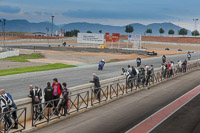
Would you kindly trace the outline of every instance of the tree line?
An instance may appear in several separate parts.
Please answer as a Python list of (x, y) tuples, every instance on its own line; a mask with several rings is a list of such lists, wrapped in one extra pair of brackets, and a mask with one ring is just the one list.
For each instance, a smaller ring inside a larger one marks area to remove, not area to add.
[[(80, 33), (80, 31), (76, 29), (73, 30), (69, 31), (66, 31), (64, 34), (64, 36), (69, 37), (77, 37), (78, 33)], [(92, 33), (92, 31), (88, 30), (87, 33)], [(102, 33), (102, 30), (99, 30), (99, 33)]]
[[(80, 31), (76, 29), (70, 31), (66, 31), (64, 35), (67, 37), (77, 37), (78, 33), (80, 33)], [(127, 25), (125, 28), (125, 32), (129, 34), (133, 32), (134, 32), (134, 27), (131, 25)], [(178, 35), (184, 35), (182, 36), (187, 35), (188, 35), (188, 30), (184, 28), (183, 28), (178, 31)], [(147, 29), (144, 33), (144, 35), (149, 34), (151, 35), (153, 32), (153, 30), (151, 29)], [(196, 30), (192, 32), (192, 36), (198, 36), (200, 35), (199, 31)], [(175, 33), (176, 32), (172, 29), (168, 30), (168, 35), (172, 35), (172, 37)], [(162, 28), (159, 29), (160, 36), (162, 36), (165, 32), (166, 31)], [(87, 33), (92, 33), (92, 31), (88, 30)], [(99, 30), (99, 33), (102, 33), (102, 30)]]
[[(134, 27), (131, 25), (127, 25), (125, 28), (125, 32), (129, 34), (133, 32), (134, 31)], [(178, 31), (178, 35), (184, 35), (182, 36), (187, 35), (188, 35), (188, 30), (184, 28), (183, 28)], [(200, 34), (198, 30), (196, 30), (192, 32), (192, 36), (199, 36)], [(148, 29), (143, 33), (146, 34), (152, 34), (153, 32), (153, 30), (152, 29)], [(174, 35), (175, 33), (176, 32), (172, 29), (171, 29), (169, 30), (168, 31), (168, 35)], [(162, 28), (159, 29), (160, 36), (165, 33), (165, 30)]]

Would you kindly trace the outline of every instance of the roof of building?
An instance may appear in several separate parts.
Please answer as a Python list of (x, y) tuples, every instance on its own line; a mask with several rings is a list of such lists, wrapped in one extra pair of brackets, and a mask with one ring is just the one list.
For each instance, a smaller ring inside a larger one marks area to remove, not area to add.
[(34, 34), (47, 34), (43, 32), (33, 32), (35, 33), (31, 33)]

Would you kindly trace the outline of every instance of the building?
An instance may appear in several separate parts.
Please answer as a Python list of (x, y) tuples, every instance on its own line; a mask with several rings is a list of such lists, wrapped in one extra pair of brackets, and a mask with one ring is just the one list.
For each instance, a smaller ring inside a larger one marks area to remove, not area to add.
[(42, 32), (35, 32), (31, 34), (34, 36), (47, 36), (47, 34)]

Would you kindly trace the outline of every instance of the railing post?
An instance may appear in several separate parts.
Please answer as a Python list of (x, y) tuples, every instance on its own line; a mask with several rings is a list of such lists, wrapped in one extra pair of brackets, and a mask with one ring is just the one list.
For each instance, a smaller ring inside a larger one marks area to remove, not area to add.
[(93, 106), (93, 92), (94, 94), (92, 87), (91, 88), (91, 106)]
[(50, 107), (49, 103), (50, 105), (50, 101), (47, 105), (48, 109), (48, 115), (47, 113), (48, 117), (47, 123), (48, 122), (49, 124), (50, 117), (49, 113), (51, 112), (49, 112), (50, 108), (49, 109), (48, 104)]
[(128, 91), (127, 88), (128, 90), (127, 83), (127, 77), (126, 79), (126, 93), (128, 93)]
[(110, 99), (112, 99), (112, 84), (110, 84)]
[[(99, 94), (100, 95), (99, 99), (98, 99), (100, 104), (101, 100), (101, 90), (104, 95), (104, 93), (102, 87), (100, 87), (100, 91), (99, 92), (100, 94), (97, 93), (97, 99)], [(94, 95), (96, 96), (96, 94)], [(96, 97), (94, 98), (96, 99)]]
[(78, 98), (77, 101), (77, 113), (79, 110), (79, 98), (80, 94), (78, 94), (77, 97)]
[(32, 102), (32, 126), (34, 126), (34, 104)]
[(117, 83), (117, 98), (118, 96), (119, 91), (118, 93), (118, 91), (119, 83)]
[(89, 98), (89, 91), (87, 91), (87, 106), (88, 108)]
[[(4, 133), (7, 133), (7, 119), (5, 119), (4, 129)], [(5, 112), (4, 117), (6, 114)]]
[(109, 91), (108, 93), (109, 87), (108, 85), (107, 88), (107, 95), (106, 100), (108, 100), (108, 97), (109, 93), (108, 95)]
[(28, 109), (24, 108), (25, 109), (25, 113), (24, 124), (24, 129), (26, 129), (26, 116), (27, 112), (26, 114), (27, 110)]

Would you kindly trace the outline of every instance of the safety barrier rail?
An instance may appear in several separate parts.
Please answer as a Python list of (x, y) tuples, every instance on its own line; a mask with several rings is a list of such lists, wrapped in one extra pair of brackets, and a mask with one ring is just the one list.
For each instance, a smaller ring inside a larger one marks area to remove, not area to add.
[[(8, 133), (9, 132), (20, 132), (24, 130), (25, 130), (26, 126), (26, 108), (22, 108), (18, 109), (14, 109), (3, 113), (0, 113), (0, 122), (1, 122), (0, 126), (3, 122), (3, 126), (1, 128), (0, 132)], [(13, 129), (14, 125), (16, 129)]]
[(200, 62), (193, 62), (195, 63), (191, 63), (186, 66), (187, 65), (182, 65), (180, 69), (178, 66), (175, 66), (172, 72), (168, 71), (169, 70), (159, 71), (155, 73), (150, 75), (151, 76), (145, 75), (142, 76), (144, 77), (137, 77), (129, 78), (131, 79), (126, 78), (126, 93), (133, 91), (133, 90), (138, 88), (138, 87), (140, 88), (142, 84), (142, 87), (151, 85), (152, 84), (160, 82), (165, 79), (168, 79), (177, 75), (181, 73), (184, 73), (198, 67), (200, 67)]
[[(42, 103), (37, 104), (33, 104), (32, 119), (32, 126), (36, 126), (46, 122), (48, 122), (54, 119), (61, 118), (59, 117), (63, 115), (63, 113), (62, 109), (58, 106), (60, 104), (58, 103), (64, 100), (62, 98), (58, 98), (58, 99), (53, 100)], [(60, 110), (62, 111), (59, 111)]]
[(89, 91), (84, 91), (86, 92), (82, 92), (74, 95), (69, 96), (71, 97), (69, 100), (69, 106), (68, 113), (77, 112), (82, 109), (87, 108), (88, 108), (89, 104)]
[[(47, 123), (51, 121), (52, 120), (57, 119), (61, 117), (71, 113), (73, 112), (77, 112), (82, 109), (87, 108), (89, 104), (89, 91), (85, 91), (77, 94), (71, 95), (68, 100), (64, 104), (65, 100), (66, 99), (60, 98), (42, 103), (36, 104), (35, 105), (33, 104), (32, 124), (32, 126), (36, 126), (47, 122)], [(66, 111), (68, 111), (65, 114), (64, 107), (65, 105), (67, 109)]]
[(126, 83), (122, 81), (121, 82), (115, 83), (110, 85), (110, 99), (115, 98), (113, 97), (118, 97), (120, 95), (124, 95), (124, 94)]
[[(97, 88), (91, 87), (91, 85), (81, 89), (77, 90), (75, 94), (70, 95), (66, 105), (64, 106), (67, 106), (67, 113), (65, 112), (63, 104), (64, 99), (62, 98), (45, 102), (43, 103), (36, 104), (32, 106), (32, 126), (36, 126), (43, 123), (47, 123), (51, 121), (51, 120), (58, 119), (68, 114), (75, 112), (77, 112), (86, 108), (94, 106), (96, 104), (111, 100), (120, 96), (125, 95), (141, 87), (147, 86), (147, 87), (152, 84), (160, 82), (165, 79), (168, 79), (177, 75), (180, 75), (180, 73), (183, 73), (183, 68), (184, 67), (180, 68), (176, 65), (173, 70), (173, 74), (169, 76), (167, 76), (166, 72), (161, 70), (161, 69), (155, 71), (155, 74), (149, 78), (149, 82), (146, 86), (146, 79), (145, 81), (146, 76), (142, 76), (136, 77), (131, 80), (132, 84), (129, 85), (125, 77), (122, 77), (111, 79), (108, 80), (101, 85), (103, 87)], [(14, 132), (23, 131), (26, 127), (26, 108), (22, 108), (22, 109), (15, 110), (11, 110), (7, 112), (3, 113), (0, 114), (1, 129), (0, 131), (3, 132)], [(189, 62), (186, 68), (186, 71), (190, 71), (198, 67), (200, 67), (200, 61), (195, 61), (197, 62)], [(12, 115), (14, 111), (17, 111), (18, 116), (15, 120)], [(10, 128), (16, 123), (17, 123), (19, 128), (15, 130)], [(8, 123), (8, 117), (13, 120), (12, 121), (12, 125)], [(19, 123), (22, 121), (24, 123)], [(86, 90), (88, 91), (83, 91)], [(63, 106), (58, 106), (61, 105)]]
[(103, 101), (107, 101), (108, 100), (109, 86), (103, 86), (105, 87), (93, 88), (92, 86), (91, 93), (91, 105), (93, 106), (95, 104), (99, 103)]

